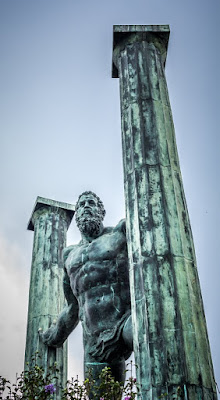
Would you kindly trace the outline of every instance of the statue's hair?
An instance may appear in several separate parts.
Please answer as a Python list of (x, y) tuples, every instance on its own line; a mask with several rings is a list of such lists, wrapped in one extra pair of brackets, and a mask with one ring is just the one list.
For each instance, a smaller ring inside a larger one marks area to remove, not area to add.
[(91, 195), (97, 199), (98, 201), (98, 206), (100, 210), (101, 216), (102, 214), (102, 219), (103, 219), (106, 213), (103, 202), (101, 200), (94, 192), (90, 191), (86, 191), (82, 193), (78, 198), (75, 208), (75, 212), (77, 211), (80, 198), (84, 195)]

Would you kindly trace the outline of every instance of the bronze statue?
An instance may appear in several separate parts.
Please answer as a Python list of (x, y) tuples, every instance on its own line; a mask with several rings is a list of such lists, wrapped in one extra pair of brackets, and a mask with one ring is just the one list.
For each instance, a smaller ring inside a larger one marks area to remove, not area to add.
[(86, 376), (88, 369), (92, 370), (93, 376), (96, 380), (104, 366), (110, 366), (114, 377), (120, 381), (124, 381), (125, 360), (130, 356), (133, 349), (130, 296), (128, 269), (128, 260), (125, 225), (125, 220), (121, 220), (116, 227), (104, 227), (102, 222), (105, 214), (103, 203), (95, 193), (88, 191), (81, 194), (76, 205), (76, 222), (81, 233), (82, 239), (79, 244), (70, 246), (64, 249), (63, 256), (65, 274), (63, 284), (65, 296), (68, 304), (59, 317), (55, 325), (51, 326), (42, 336), (43, 341), (49, 346), (60, 347), (76, 326), (80, 319), (83, 329), (84, 355), (84, 371)]

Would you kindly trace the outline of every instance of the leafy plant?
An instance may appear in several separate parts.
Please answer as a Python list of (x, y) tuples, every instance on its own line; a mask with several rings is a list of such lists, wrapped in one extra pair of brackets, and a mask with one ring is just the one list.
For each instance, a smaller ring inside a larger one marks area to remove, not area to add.
[[(53, 399), (53, 394), (56, 390), (56, 384), (57, 376), (56, 376), (59, 371), (56, 365), (50, 367), (46, 375), (42, 367), (38, 365), (40, 357), (37, 353), (32, 358), (32, 367), (24, 371), (18, 376), (15, 384), (12, 384), (0, 375), (0, 399), (8, 400), (7, 399), (14, 400), (23, 399), (28, 400), (32, 400), (39, 399), (37, 400)], [(6, 392), (6, 397), (3, 397), (4, 392)], [(28, 362), (26, 367), (28, 368)]]
[[(42, 367), (38, 365), (39, 356), (37, 353), (32, 360), (31, 367), (23, 372), (21, 374), (17, 379), (16, 383), (12, 384), (4, 378), (0, 376), (0, 400), (17, 400), (21, 399), (28, 400), (39, 400), (54, 399), (57, 387), (56, 384), (58, 377), (59, 370), (56, 365), (50, 367), (46, 375)], [(89, 375), (82, 384), (80, 384), (78, 378), (67, 382), (66, 388), (62, 390), (61, 400), (87, 400), (91, 399), (98, 400), (121, 400), (122, 396), (124, 400), (132, 400), (136, 399), (138, 388), (135, 378), (131, 377), (126, 381), (125, 385), (121, 382), (116, 381), (112, 375), (110, 368), (106, 367), (101, 371), (98, 382), (93, 379), (90, 371)], [(132, 375), (132, 361), (130, 371)]]
[[(91, 399), (108, 400), (121, 400), (122, 396), (124, 400), (135, 400), (138, 391), (138, 387), (136, 382), (136, 378), (131, 377), (126, 381), (125, 385), (121, 382), (116, 381), (112, 375), (110, 367), (106, 367), (100, 372), (98, 383), (93, 379), (91, 371), (88, 372), (89, 377), (80, 386), (78, 379), (67, 382), (67, 388), (63, 391), (63, 395), (62, 400), (87, 400)], [(130, 370), (127, 369), (125, 372), (132, 371), (132, 361)]]

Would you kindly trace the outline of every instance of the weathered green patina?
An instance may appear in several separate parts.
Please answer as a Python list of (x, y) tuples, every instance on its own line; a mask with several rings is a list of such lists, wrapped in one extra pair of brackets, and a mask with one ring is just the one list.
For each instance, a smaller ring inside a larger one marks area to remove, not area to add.
[(76, 207), (76, 221), (82, 235), (82, 239), (79, 244), (70, 246), (64, 249), (63, 255), (64, 277), (64, 292), (68, 304), (59, 316), (57, 322), (53, 325), (41, 336), (44, 343), (51, 347), (60, 347), (81, 319), (83, 330), (84, 354), (85, 375), (87, 376), (88, 370), (92, 370), (93, 378), (97, 380), (102, 369), (106, 366), (110, 367), (115, 378), (120, 381), (124, 381), (125, 361), (131, 354), (133, 347), (130, 302), (128, 267), (128, 259), (125, 226), (125, 221), (121, 220), (116, 227), (104, 227), (102, 222), (105, 214), (104, 206), (98, 196), (91, 192), (84, 192), (79, 198)]
[(123, 26), (114, 26), (113, 77), (120, 77), (121, 116), (125, 195), (126, 207), (126, 221), (128, 246), (135, 359), (138, 366), (137, 378), (141, 385), (140, 399), (158, 399), (163, 393), (167, 393), (169, 399), (176, 398), (177, 392), (183, 399), (217, 399), (209, 345), (191, 230), (182, 181), (175, 139), (175, 135), (164, 69), (169, 35), (169, 26)]
[(33, 355), (38, 351), (41, 358), (41, 363), (47, 373), (48, 366), (52, 366), (56, 361), (60, 371), (58, 383), (58, 390), (54, 396), (58, 400), (60, 399), (60, 392), (59, 387), (65, 385), (67, 380), (67, 344), (58, 349), (50, 348), (42, 343), (39, 339), (39, 328), (46, 330), (57, 318), (63, 308), (65, 303), (63, 291), (63, 275), (62, 252), (66, 244), (66, 233), (74, 213), (75, 207), (72, 205), (40, 197), (38, 197), (30, 220), (28, 226), (28, 230), (34, 230), (34, 240), (32, 261), (28, 316), (25, 361), (25, 369), (27, 361), (31, 365)]

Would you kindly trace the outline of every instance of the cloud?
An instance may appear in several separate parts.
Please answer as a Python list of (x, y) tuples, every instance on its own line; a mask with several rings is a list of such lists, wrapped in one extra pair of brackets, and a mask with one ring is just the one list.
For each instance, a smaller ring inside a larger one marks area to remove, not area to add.
[(15, 242), (10, 242), (0, 233), (0, 302), (1, 306), (0, 315), (0, 352), (1, 356), (0, 367), (0, 374), (10, 380), (15, 381), (16, 373), (20, 373), (23, 369), (25, 341), (27, 313), (28, 295), (28, 279), (24, 267), (27, 262), (24, 257), (21, 250)]
[[(11, 242), (0, 233), (0, 302), (1, 306), (0, 313), (0, 375), (14, 383), (16, 378), (16, 373), (20, 374), (24, 368), (24, 361), (26, 332), (28, 303), (29, 287), (29, 282), (30, 276), (28, 276), (26, 271), (31, 269), (26, 266), (31, 265), (31, 260), (28, 260), (23, 254), (21, 249), (16, 242)], [(83, 380), (83, 353), (82, 330), (80, 323), (70, 336), (68, 348), (68, 378), (74, 377), (78, 376), (81, 381)]]
[(81, 324), (79, 324), (75, 330), (72, 333), (69, 338), (68, 345), (68, 379), (75, 378), (78, 376), (79, 381), (82, 382), (84, 377), (83, 374), (83, 341), (82, 337), (83, 337)]

